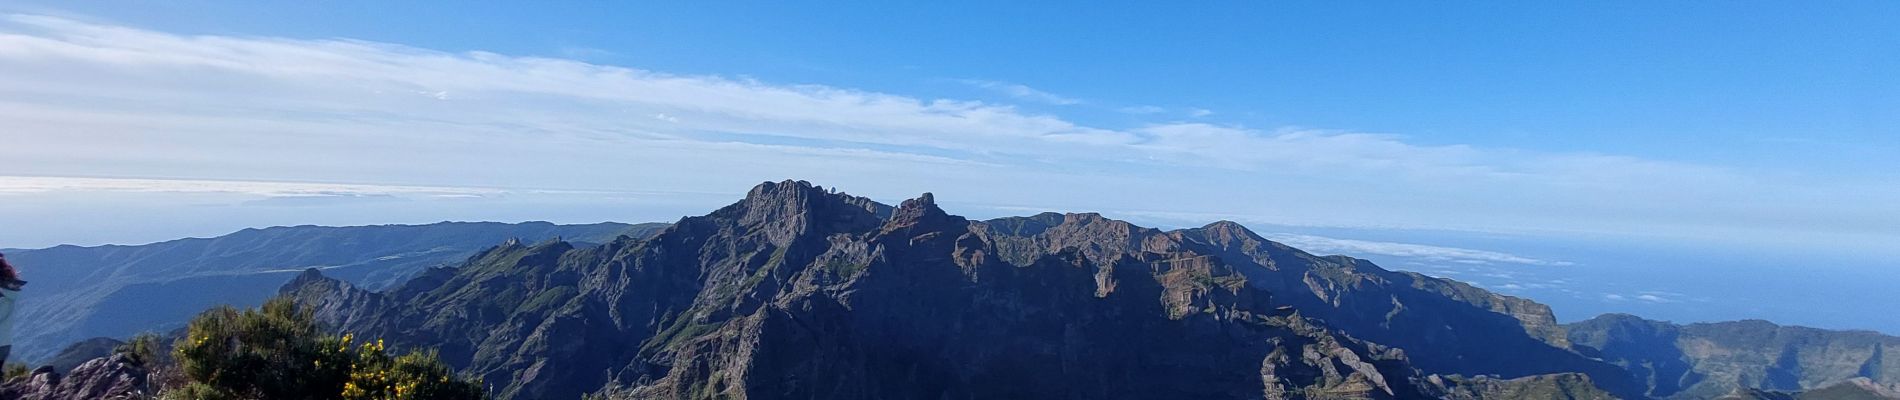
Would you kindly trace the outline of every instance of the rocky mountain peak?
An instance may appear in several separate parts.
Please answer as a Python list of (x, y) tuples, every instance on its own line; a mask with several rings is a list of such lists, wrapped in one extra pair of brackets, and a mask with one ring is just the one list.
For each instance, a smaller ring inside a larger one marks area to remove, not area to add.
[(915, 198), (903, 201), (893, 213), (892, 220), (897, 221), (919, 221), (932, 218), (945, 217), (949, 215), (935, 203), (933, 194), (926, 192)]
[(823, 199), (827, 194), (820, 188), (807, 182), (786, 180), (782, 182), (764, 182), (751, 189), (743, 199), (727, 208), (739, 208), (748, 220), (760, 220), (781, 217), (791, 217), (804, 212), (811, 206), (814, 200)]
[(332, 281), (333, 279), (329, 278), (322, 274), (321, 270), (313, 267), (305, 269), (304, 271), (284, 285), (287, 287), (295, 287), (322, 282)]
[(934, 194), (929, 192), (925, 192), (918, 197), (905, 202), (905, 204), (914, 204), (920, 207), (936, 208), (936, 205), (934, 201)]
[(1197, 229), (1190, 229), (1195, 234), (1211, 242), (1219, 244), (1233, 244), (1260, 243), (1269, 242), (1264, 237), (1260, 236), (1246, 227), (1236, 222), (1225, 220), (1221, 220), (1203, 226)]
[(716, 224), (740, 231), (766, 234), (776, 245), (785, 246), (792, 237), (811, 231), (838, 232), (855, 232), (871, 230), (880, 225), (891, 213), (889, 206), (864, 198), (830, 190), (804, 181), (787, 180), (780, 182), (764, 182), (751, 189), (745, 198), (703, 217), (692, 217), (687, 220), (712, 221)]
[(1227, 234), (1232, 234), (1238, 236), (1257, 236), (1250, 230), (1241, 224), (1228, 220), (1220, 220), (1204, 225), (1201, 229), (1211, 232), (1217, 232)]
[(777, 182), (766, 181), (756, 185), (748, 191), (746, 198), (757, 198), (769, 193), (784, 189), (809, 189), (817, 187), (807, 181), (799, 180), (788, 180)]

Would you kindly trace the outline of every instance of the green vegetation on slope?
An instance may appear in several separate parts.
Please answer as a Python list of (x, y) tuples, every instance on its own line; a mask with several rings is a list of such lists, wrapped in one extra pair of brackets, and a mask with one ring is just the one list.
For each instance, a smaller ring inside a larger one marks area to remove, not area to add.
[(357, 343), (348, 334), (341, 337), (320, 333), (310, 311), (284, 299), (275, 299), (258, 309), (242, 310), (222, 306), (205, 312), (191, 322), (186, 336), (178, 341), (172, 355), (180, 375), (176, 387), (161, 388), (161, 398), (210, 400), (229, 399), (320, 400), (394, 399), (409, 400), (446, 399), (479, 399), (485, 396), (479, 382), (457, 378), (449, 367), (432, 353), (415, 351), (399, 356), (390, 354), (381, 341)]

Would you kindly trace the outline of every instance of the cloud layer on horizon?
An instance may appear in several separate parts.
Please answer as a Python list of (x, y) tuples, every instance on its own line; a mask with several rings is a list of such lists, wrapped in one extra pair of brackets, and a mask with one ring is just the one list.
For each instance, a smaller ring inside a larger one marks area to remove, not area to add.
[(1548, 266), (1568, 266), (1573, 264), (1566, 261), (1540, 259), (1493, 251), (1404, 243), (1344, 239), (1312, 235), (1292, 234), (1269, 234), (1267, 238), (1310, 252), (1321, 254), (1344, 254), (1362, 258), (1368, 255), (1379, 255), (1406, 258), (1429, 262), (1445, 262), (1469, 264), (1506, 264)]
[[(971, 203), (1050, 209), (1093, 210), (1131, 209), (1284, 224), (1452, 229), (1500, 232), (1577, 232), (1767, 241), (1794, 236), (1817, 245), (1877, 246), (1900, 237), (1900, 187), (1628, 156), (1413, 143), (1406, 136), (1292, 127), (1262, 129), (1196, 120), (1159, 119), (1129, 126), (1092, 126), (1006, 104), (914, 97), (811, 84), (786, 84), (717, 76), (683, 75), (559, 59), (476, 52), (454, 53), (359, 40), (186, 35), (34, 15), (10, 15), (0, 23), (0, 120), (10, 121), (0, 156), (12, 161), (0, 175), (63, 177), (108, 176), (226, 181), (371, 183), (387, 186), (736, 193), (759, 181), (795, 177), (892, 198), (929, 190)], [(1040, 104), (1076, 104), (1079, 100), (1012, 83), (984, 82), (983, 87)]]

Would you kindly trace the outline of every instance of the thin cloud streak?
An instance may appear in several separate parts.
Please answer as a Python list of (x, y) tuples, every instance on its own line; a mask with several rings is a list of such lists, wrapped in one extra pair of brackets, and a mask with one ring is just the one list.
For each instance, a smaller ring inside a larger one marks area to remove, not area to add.
[(1085, 103), (1081, 100), (1056, 94), (1033, 88), (1026, 85), (1006, 82), (987, 80), (964, 79), (957, 82), (1022, 100), (1055, 105), (1075, 105)]
[(1501, 252), (1450, 247), (1405, 243), (1369, 241), (1333, 238), (1320, 236), (1292, 234), (1271, 234), (1267, 238), (1309, 251), (1330, 254), (1342, 254), (1354, 256), (1375, 255), (1421, 259), (1428, 261), (1485, 264), (1495, 263), (1546, 266), (1568, 266), (1573, 264), (1569, 262), (1538, 259)]
[(64, 192), (197, 193), (239, 194), (272, 197), (321, 196), (378, 196), (401, 195), (453, 196), (478, 196), (502, 194), (507, 190), (491, 188), (443, 187), (321, 183), (175, 179), (137, 179), (121, 178), (0, 176), (0, 196)]

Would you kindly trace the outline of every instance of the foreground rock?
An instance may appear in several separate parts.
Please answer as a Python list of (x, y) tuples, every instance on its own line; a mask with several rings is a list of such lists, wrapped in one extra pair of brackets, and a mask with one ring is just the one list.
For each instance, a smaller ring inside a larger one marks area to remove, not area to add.
[(39, 400), (132, 400), (149, 398), (147, 379), (148, 373), (140, 363), (125, 355), (114, 355), (85, 362), (66, 374), (57, 373), (52, 367), (44, 367), (28, 375), (0, 384), (0, 399)]

